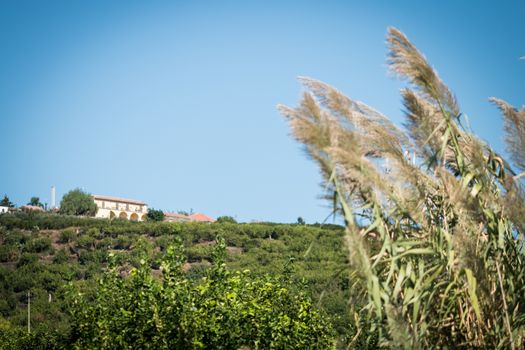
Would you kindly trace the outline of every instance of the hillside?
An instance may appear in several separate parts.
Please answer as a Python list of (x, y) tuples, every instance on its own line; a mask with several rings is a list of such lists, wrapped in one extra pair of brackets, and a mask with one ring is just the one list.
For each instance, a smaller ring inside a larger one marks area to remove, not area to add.
[(187, 258), (183, 268), (188, 278), (197, 279), (205, 275), (207, 269), (211, 266), (213, 247), (218, 234), (225, 239), (227, 255), (226, 265), (229, 270), (250, 270), (254, 273), (280, 275), (285, 268), (293, 268), (292, 277), (298, 285), (304, 287), (319, 308), (323, 309), (341, 337), (349, 331), (344, 326), (350, 324), (345, 311), (348, 298), (348, 278), (345, 269), (347, 263), (343, 243), (343, 230), (340, 226), (298, 225), (265, 223), (249, 224), (215, 223), (142, 223), (116, 220), (112, 221), (44, 214), (18, 214), (14, 215), (0, 215), (0, 313), (2, 317), (1, 331), (27, 328), (27, 293), (31, 293), (31, 322), (32, 332), (38, 334), (63, 334), (68, 331), (68, 311), (64, 296), (66, 285), (70, 282), (79, 286), (87, 293), (93, 290), (108, 261), (108, 257), (111, 253), (122, 267), (121, 272), (124, 276), (134, 267), (138, 267), (142, 258), (149, 260), (153, 275), (160, 275), (159, 260), (168, 246), (177, 241), (183, 242)]

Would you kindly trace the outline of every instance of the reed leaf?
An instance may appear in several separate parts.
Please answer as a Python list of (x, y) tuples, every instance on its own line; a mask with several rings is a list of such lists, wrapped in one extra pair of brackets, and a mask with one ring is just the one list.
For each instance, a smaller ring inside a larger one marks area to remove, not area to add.
[[(280, 105), (279, 110), (287, 117), (294, 137), (304, 145), (307, 154), (318, 163), (325, 180), (327, 198), (335, 199), (347, 226), (346, 235), (353, 300), (361, 300), (363, 304), (350, 306), (356, 318), (356, 333), (350, 339), (349, 348), (359, 343), (358, 338), (368, 341), (370, 346), (399, 349), (480, 349), (523, 348), (525, 339), (525, 260), (523, 247), (525, 224), (525, 193), (519, 180), (524, 173), (516, 175), (510, 163), (462, 126), (460, 108), (455, 97), (423, 55), (399, 30), (390, 27), (387, 38), (389, 51), (388, 60), (390, 70), (408, 82), (409, 86), (401, 91), (406, 116), (405, 129), (399, 129), (383, 114), (362, 102), (353, 100), (328, 84), (306, 77), (299, 78), (306, 91), (297, 109)], [(507, 146), (517, 169), (525, 171), (525, 109), (518, 111), (502, 100), (492, 99), (504, 114)]]

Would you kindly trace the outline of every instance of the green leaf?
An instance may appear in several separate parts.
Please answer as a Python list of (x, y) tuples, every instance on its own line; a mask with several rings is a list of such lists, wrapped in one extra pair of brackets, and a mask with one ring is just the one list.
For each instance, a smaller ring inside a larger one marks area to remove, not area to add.
[(471, 269), (466, 268), (465, 273), (467, 278), (468, 290), (470, 301), (471, 304), (479, 321), (482, 322), (480, 308), (478, 298), (476, 292), (477, 285), (477, 281), (472, 272)]
[(505, 222), (501, 219), (499, 220), (498, 221), (498, 247), (501, 249), (505, 248), (504, 247), (504, 239), (506, 232), (506, 226)]

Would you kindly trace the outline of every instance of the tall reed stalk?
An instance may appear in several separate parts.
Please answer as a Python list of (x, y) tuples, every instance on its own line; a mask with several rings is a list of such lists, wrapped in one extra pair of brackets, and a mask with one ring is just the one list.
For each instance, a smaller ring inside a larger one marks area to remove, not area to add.
[[(467, 348), (522, 348), (525, 343), (525, 268), (523, 249), (525, 217), (525, 195), (519, 178), (505, 159), (465, 128), (460, 108), (454, 96), (417, 48), (398, 29), (390, 28), (387, 37), (389, 52), (388, 61), (390, 70), (406, 81), (408, 86), (401, 91), (406, 117), (404, 129), (397, 128), (388, 118), (364, 103), (350, 99), (329, 85), (310, 78), (299, 78), (306, 90), (298, 108), (279, 106), (280, 111), (287, 117), (294, 137), (305, 146), (308, 153), (319, 165), (327, 185), (328, 196), (337, 198), (337, 209), (346, 221), (346, 238), (351, 267), (353, 301), (349, 304), (355, 314), (356, 324), (363, 326), (353, 339), (378, 336), (380, 347), (398, 349)], [(508, 150), (516, 167), (525, 172), (525, 110), (518, 111), (500, 99), (491, 99), (503, 112)]]

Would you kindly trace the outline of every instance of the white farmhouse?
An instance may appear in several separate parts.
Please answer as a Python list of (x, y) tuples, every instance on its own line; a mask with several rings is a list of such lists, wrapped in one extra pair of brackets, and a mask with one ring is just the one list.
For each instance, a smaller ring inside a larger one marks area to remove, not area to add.
[(7, 213), (9, 211), (9, 207), (5, 206), (0, 206), (0, 214)]
[(145, 221), (148, 209), (146, 203), (142, 201), (108, 196), (97, 195), (93, 195), (94, 202), (97, 206), (97, 212), (95, 217), (100, 218), (118, 218), (127, 219), (133, 221)]

